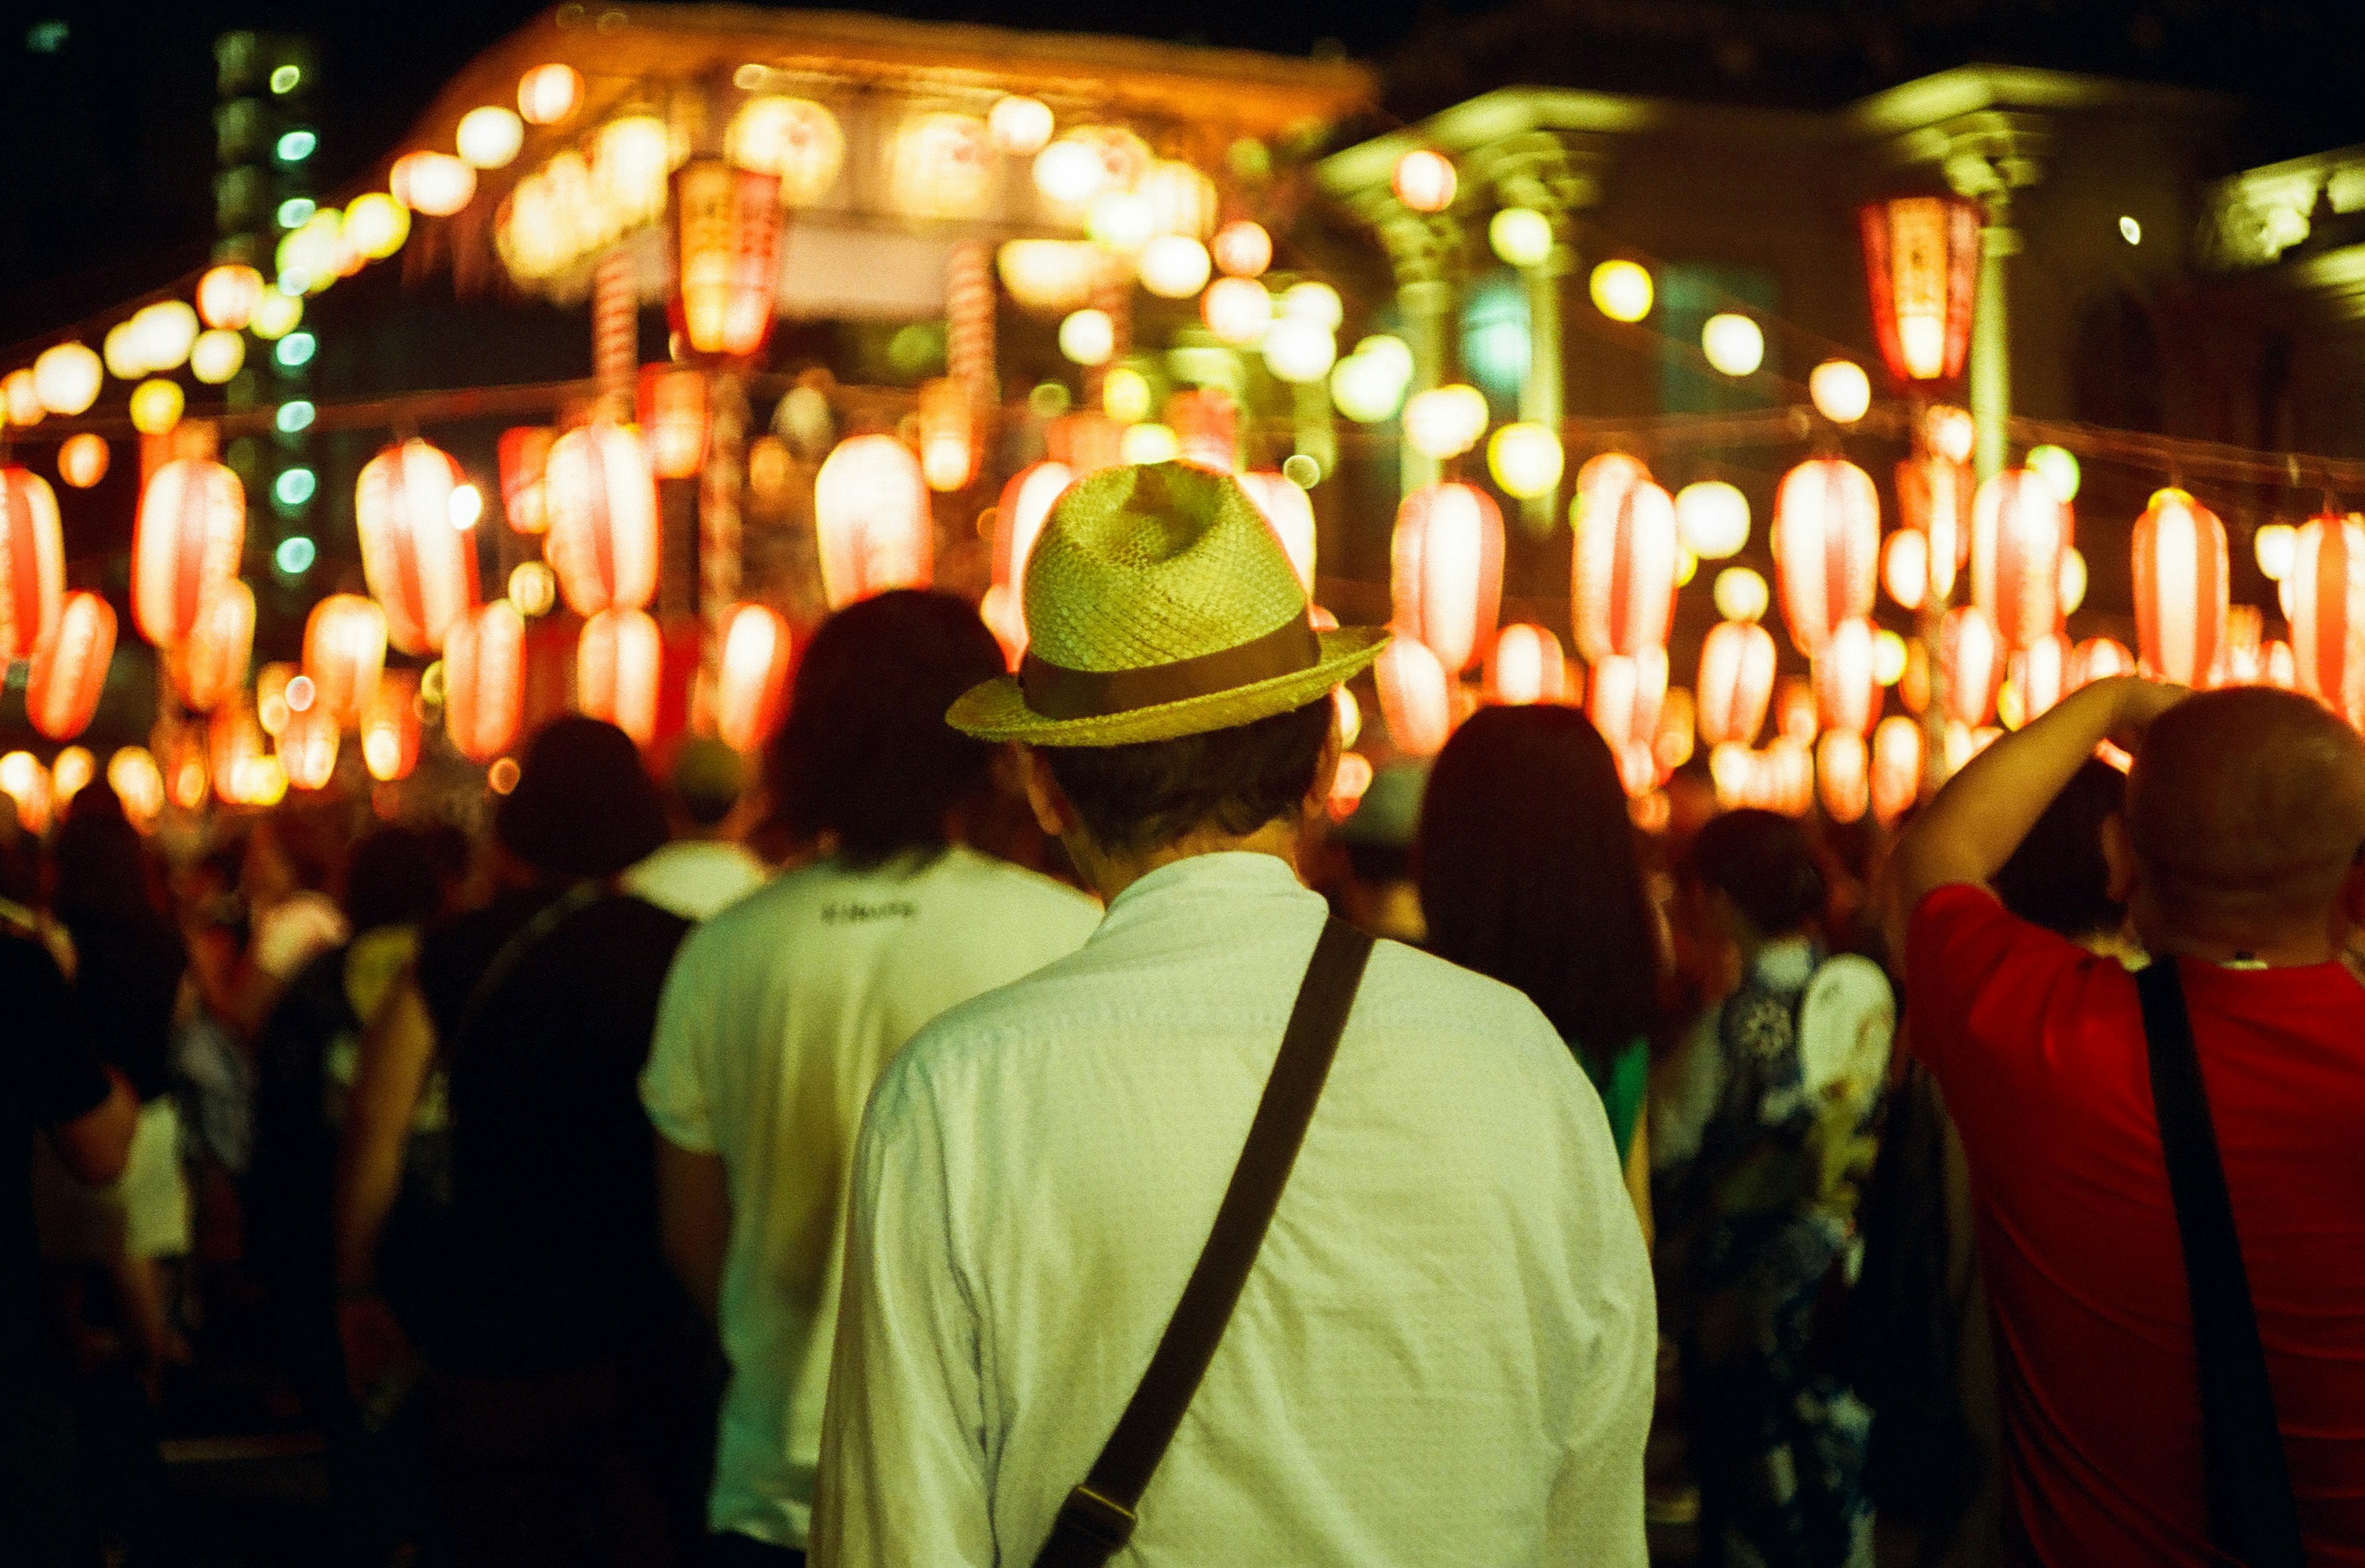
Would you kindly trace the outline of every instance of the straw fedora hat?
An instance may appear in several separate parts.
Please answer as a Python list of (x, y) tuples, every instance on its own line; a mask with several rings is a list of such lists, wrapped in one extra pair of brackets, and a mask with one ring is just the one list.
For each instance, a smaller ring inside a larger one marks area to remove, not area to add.
[(1315, 633), (1305, 593), (1285, 554), (1249, 497), (1230, 477), (1177, 462), (1105, 469), (1077, 482), (1058, 499), (1035, 546), (1024, 579), (1024, 610), (1031, 644), (1018, 673), (977, 686), (947, 713), (950, 725), (976, 738), (1050, 746), (1112, 746), (1176, 738), (1243, 725), (1311, 703), (1373, 662), (1389, 637), (1383, 627)]

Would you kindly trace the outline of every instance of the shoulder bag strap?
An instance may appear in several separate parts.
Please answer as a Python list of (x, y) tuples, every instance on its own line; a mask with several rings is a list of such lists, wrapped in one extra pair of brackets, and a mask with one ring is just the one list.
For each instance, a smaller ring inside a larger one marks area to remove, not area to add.
[(605, 887), (596, 879), (577, 882), (543, 907), (497, 950), (468, 994), (448, 1041), (444, 1042), (438, 1056), (444, 1063), (455, 1058), (459, 1047), (472, 1033), (488, 1003), (529, 954), (561, 925), (601, 897)]
[(2305, 1560), (2267, 1367), (2179, 971), (2174, 958), (2162, 956), (2135, 977), (2148, 1049), (2149, 1073), (2190, 1295), (2199, 1372), (2205, 1480), (2214, 1544), (2250, 1568), (2301, 1568)]
[(1196, 1391), (1253, 1265), (1317, 1102), (1373, 945), (1371, 935), (1331, 917), (1317, 942), (1262, 1096), (1207, 1240), (1142, 1380), (1087, 1478), (1064, 1501), (1035, 1568), (1098, 1568), (1126, 1543), (1136, 1524), (1136, 1508)]

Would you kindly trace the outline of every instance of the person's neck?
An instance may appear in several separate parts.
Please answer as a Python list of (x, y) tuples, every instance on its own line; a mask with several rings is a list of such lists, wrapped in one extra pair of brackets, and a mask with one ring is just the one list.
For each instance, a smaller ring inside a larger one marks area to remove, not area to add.
[(1113, 902), (1125, 890), (1147, 875), (1178, 862), (1213, 854), (1247, 853), (1272, 855), (1295, 869), (1299, 834), (1295, 823), (1278, 820), (1245, 835), (1206, 831), (1194, 833), (1174, 843), (1142, 852), (1111, 853), (1078, 832), (1064, 841), (1077, 869), (1105, 903)]
[(2295, 925), (2280, 930), (2239, 934), (2188, 929), (2160, 918), (2156, 909), (2135, 923), (2146, 949), (2157, 957), (2176, 956), (2223, 967), (2302, 968), (2332, 962), (2341, 956), (2347, 937), (2345, 923), (2330, 922), (2321, 927)]

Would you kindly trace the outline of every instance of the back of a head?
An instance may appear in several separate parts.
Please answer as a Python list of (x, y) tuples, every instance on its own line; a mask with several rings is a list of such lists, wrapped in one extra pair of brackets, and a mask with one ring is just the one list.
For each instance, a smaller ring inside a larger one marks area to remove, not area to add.
[(2126, 779), (2116, 768), (2090, 757), (2061, 790), (1992, 881), (1997, 897), (2012, 914), (2074, 940), (2117, 931), (2124, 920), (2124, 906), (2110, 896), (2110, 870), (2102, 846), (2105, 821), (2123, 812)]
[(905, 851), (943, 846), (948, 812), (990, 790), (992, 746), (962, 735), (945, 722), (945, 712), (958, 696), (1005, 671), (1000, 646), (970, 604), (950, 594), (899, 588), (850, 605), (827, 620), (804, 652), (796, 672), (789, 716), (772, 745), (770, 762), (780, 810), (801, 836), (835, 835), (841, 857), (857, 865), (874, 865)]
[(2261, 947), (2294, 933), (2322, 928), (2365, 847), (2365, 740), (2330, 711), (2305, 697), (2268, 688), (2236, 688), (2196, 695), (2156, 718), (2146, 734), (2127, 784), (2126, 818), (2142, 882), (2154, 912), (2172, 934)]
[(1048, 746), (1041, 754), (1093, 841), (1108, 851), (1129, 854), (1154, 852), (1204, 831), (1244, 837), (1276, 821), (1295, 822), (1313, 789), (1335, 721), (1335, 706), (1327, 696), (1306, 706), (1233, 726), (1169, 739), (1104, 747)]
[(51, 846), (57, 907), (62, 914), (84, 913), (129, 919), (151, 910), (144, 854), (139, 834), (127, 818), (118, 798), (104, 779), (95, 779), (76, 794)]
[(1826, 887), (1805, 827), (1793, 818), (1760, 809), (1743, 809), (1724, 813), (1709, 822), (1695, 838), (1687, 859), (1690, 875), (1704, 886), (1725, 894), (1761, 936), (1770, 939), (1804, 933), (1825, 910)]
[(345, 910), (352, 929), (358, 934), (383, 927), (421, 924), (433, 916), (440, 905), (442, 886), (434, 848), (424, 833), (398, 825), (381, 828), (365, 838), (354, 851), (346, 879)]
[(670, 795), (684, 816), (698, 828), (710, 829), (718, 826), (728, 817), (739, 800), (744, 783), (744, 767), (738, 752), (722, 741), (709, 737), (689, 736), (677, 749), (668, 778)]
[(1435, 953), (1526, 991), (1568, 1042), (1603, 1058), (1622, 1048), (1648, 1028), (1653, 1002), (1657, 951), (1626, 800), (1609, 748), (1581, 711), (1539, 705), (1484, 710), (1463, 724), (1436, 759), (1422, 808), (1418, 855), (1422, 902)]
[(537, 733), (526, 751), (515, 789), (500, 801), (496, 822), (497, 836), (515, 856), (545, 876), (577, 879), (610, 878), (654, 851), (667, 837), (662, 804), (631, 739), (613, 724), (577, 714), (555, 719)]

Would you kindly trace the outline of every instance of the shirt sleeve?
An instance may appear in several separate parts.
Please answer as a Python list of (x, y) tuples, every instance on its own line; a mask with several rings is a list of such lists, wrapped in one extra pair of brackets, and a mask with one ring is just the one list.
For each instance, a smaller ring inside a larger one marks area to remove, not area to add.
[(1907, 991), (1913, 1052), (1932, 1070), (1951, 1100), (1956, 1096), (1956, 1075), (1976, 1070), (1966, 1057), (1981, 1052), (1983, 1067), (2016, 1065), (1998, 1058), (2043, 1049), (2042, 1014), (2063, 970), (2102, 961), (2056, 934), (2014, 916), (1985, 888), (1956, 883), (1938, 888), (1924, 897), (1911, 919), (1907, 947)]
[(695, 932), (679, 948), (662, 990), (651, 1052), (640, 1078), (639, 1090), (644, 1107), (656, 1131), (677, 1147), (694, 1153), (719, 1153), (703, 1067), (708, 1047), (712, 1008), (718, 993), (699, 974), (701, 946)]
[(8, 1002), (13, 1029), (20, 1030), (26, 1051), (28, 1097), (35, 1124), (45, 1128), (56, 1128), (88, 1114), (106, 1100), (111, 1086), (89, 1039), (70, 989), (51, 958), (34, 942), (10, 942), (11, 947), (23, 949), (8, 964), (24, 980)]
[(991, 1564), (996, 1558), (985, 1478), (979, 1326), (971, 1299), (954, 1262), (943, 1118), (907, 1059), (892, 1069), (865, 1118), (856, 1158), (841, 1304), (819, 1461), (812, 1541), (813, 1562), (852, 1568), (926, 1563), (933, 1568)]

